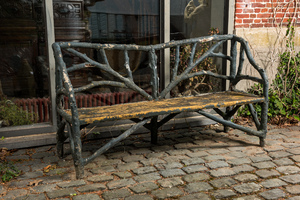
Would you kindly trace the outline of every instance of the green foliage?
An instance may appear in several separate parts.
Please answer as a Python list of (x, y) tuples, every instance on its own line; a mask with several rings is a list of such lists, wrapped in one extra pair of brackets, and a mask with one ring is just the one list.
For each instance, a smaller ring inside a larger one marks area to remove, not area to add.
[[(270, 120), (278, 124), (286, 122), (300, 121), (300, 75), (300, 51), (296, 54), (294, 50), (294, 44), (293, 39), (295, 35), (295, 30), (290, 21), (286, 34), (286, 44), (287, 50), (280, 55), (280, 61), (275, 78), (272, 83), (271, 87), (268, 92), (269, 94), (269, 104), (268, 115)], [(249, 92), (253, 94), (260, 95), (262, 94), (262, 86), (257, 84), (249, 89)], [(247, 109), (243, 109), (238, 113), (242, 116), (246, 116), (250, 115), (250, 111)], [(257, 103), (255, 107), (259, 112), (260, 107)]]
[(0, 164), (0, 173), (1, 179), (3, 182), (7, 182), (14, 178), (15, 177), (19, 176), (21, 172), (16, 168), (12, 162), (5, 161), (1, 161)]
[(6, 99), (0, 101), (0, 120), (2, 120), (6, 126), (10, 126), (25, 125), (32, 124), (34, 119), (33, 114), (29, 113), (26, 112), (21, 109), (11, 101)]

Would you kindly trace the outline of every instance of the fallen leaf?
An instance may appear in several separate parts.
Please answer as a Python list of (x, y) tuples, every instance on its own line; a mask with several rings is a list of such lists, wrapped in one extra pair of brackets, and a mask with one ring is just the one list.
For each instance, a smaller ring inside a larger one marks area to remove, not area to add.
[(43, 181), (41, 180), (35, 180), (31, 182), (29, 182), (28, 186), (36, 186), (41, 182)]

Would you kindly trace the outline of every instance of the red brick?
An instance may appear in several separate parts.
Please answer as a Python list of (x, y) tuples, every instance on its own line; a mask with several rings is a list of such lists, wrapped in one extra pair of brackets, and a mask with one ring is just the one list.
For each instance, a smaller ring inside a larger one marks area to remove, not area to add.
[(236, 17), (239, 18), (249, 18), (251, 16), (248, 14), (236, 14)]

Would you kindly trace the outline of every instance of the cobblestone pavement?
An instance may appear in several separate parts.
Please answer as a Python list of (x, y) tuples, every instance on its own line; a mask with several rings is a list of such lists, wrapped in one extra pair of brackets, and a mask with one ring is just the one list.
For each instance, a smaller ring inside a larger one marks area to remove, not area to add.
[[(134, 135), (128, 138), (105, 154), (99, 157), (85, 167), (85, 179), (76, 180), (69, 149), (64, 160), (58, 158), (55, 154), (55, 146), (46, 146), (29, 149), (21, 149), (14, 152), (8, 158), (16, 163), (17, 167), (22, 170), (23, 174), (11, 181), (0, 186), (1, 199), (24, 199), (31, 200), (56, 199), (93, 200), (106, 199), (144, 200), (159, 199), (201, 200), (212, 199), (234, 199), (238, 200), (271, 199), (283, 199), (296, 200), (300, 199), (300, 127), (295, 126), (283, 128), (270, 127), (264, 148), (258, 146), (258, 138), (244, 134), (240, 131), (232, 130), (228, 133), (221, 132), (222, 126), (215, 129), (206, 129), (198, 127), (161, 132), (158, 145), (150, 145), (150, 134)], [(103, 144), (103, 140), (87, 142), (83, 145), (85, 155), (90, 155), (99, 145)]]

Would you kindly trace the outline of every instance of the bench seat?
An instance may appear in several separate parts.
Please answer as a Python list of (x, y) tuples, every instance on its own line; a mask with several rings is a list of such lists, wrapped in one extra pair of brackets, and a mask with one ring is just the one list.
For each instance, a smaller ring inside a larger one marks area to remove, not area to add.
[[(125, 119), (138, 118), (151, 117), (161, 115), (176, 113), (197, 111), (203, 109), (207, 109), (240, 105), (246, 104), (253, 103), (263, 102), (265, 98), (241, 92), (226, 91), (224, 92), (210, 93), (197, 96), (187, 97), (181, 98), (183, 97), (158, 100), (137, 102), (135, 103), (120, 104), (111, 106), (107, 106), (86, 108), (82, 108), (78, 109), (79, 118), (81, 125), (104, 121), (111, 121)], [(71, 110), (67, 110), (66, 112), (71, 118)]]

